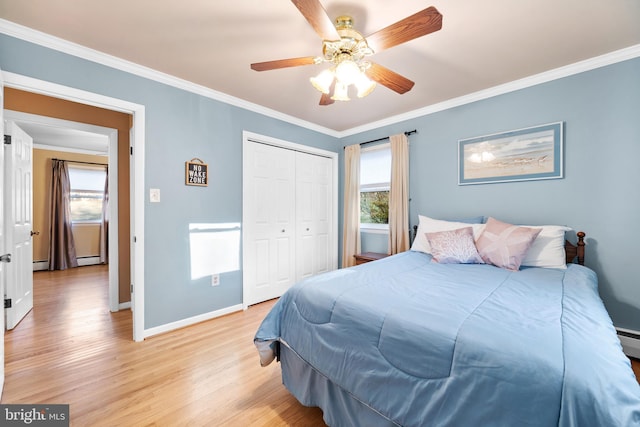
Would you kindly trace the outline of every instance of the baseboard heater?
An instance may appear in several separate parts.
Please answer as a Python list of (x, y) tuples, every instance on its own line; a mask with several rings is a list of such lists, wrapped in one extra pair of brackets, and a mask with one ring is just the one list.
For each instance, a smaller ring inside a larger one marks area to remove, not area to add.
[[(85, 257), (77, 257), (78, 266), (82, 266), (95, 265), (101, 264), (99, 256), (89, 256)], [(44, 260), (45, 261), (33, 261), (33, 271), (39, 271), (48, 270), (48, 261)]]
[(618, 337), (622, 345), (625, 355), (639, 359), (640, 359), (640, 332), (621, 328), (617, 328)]

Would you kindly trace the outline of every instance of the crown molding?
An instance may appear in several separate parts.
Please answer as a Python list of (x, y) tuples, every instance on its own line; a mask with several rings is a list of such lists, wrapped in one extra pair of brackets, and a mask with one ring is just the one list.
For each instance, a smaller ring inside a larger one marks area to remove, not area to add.
[(44, 33), (0, 18), (0, 32), (7, 35), (67, 54), (154, 81), (174, 87), (231, 105), (251, 111), (296, 125), (334, 137), (338, 137), (339, 133), (333, 130), (277, 111), (194, 83), (114, 56)]
[(531, 76), (428, 106), (342, 131), (336, 131), (265, 107), (158, 71), (123, 59), (94, 50), (0, 18), (0, 32), (42, 46), (97, 63), (193, 93), (296, 125), (337, 138), (341, 138), (449, 109), (533, 86), (635, 58), (640, 57), (640, 44), (636, 45)]
[(449, 109), (537, 85), (584, 72), (632, 59), (640, 57), (640, 44), (638, 44), (599, 56), (507, 83), (448, 100), (422, 108), (357, 127), (346, 130), (340, 133), (340, 138), (379, 128), (385, 126), (420, 117)]

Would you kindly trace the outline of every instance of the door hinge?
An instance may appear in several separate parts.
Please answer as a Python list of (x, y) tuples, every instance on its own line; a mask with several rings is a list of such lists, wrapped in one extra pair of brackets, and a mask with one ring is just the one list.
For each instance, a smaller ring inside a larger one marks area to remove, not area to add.
[(133, 155), (133, 148), (131, 145), (130, 150), (130, 155)]
[(133, 284), (131, 284), (130, 287), (130, 293), (133, 293)]
[(4, 301), (4, 307), (5, 309), (13, 307), (12, 306), (12, 299), (8, 298), (5, 298)]
[(11, 143), (11, 135), (4, 135), (4, 144), (6, 145), (10, 145)]

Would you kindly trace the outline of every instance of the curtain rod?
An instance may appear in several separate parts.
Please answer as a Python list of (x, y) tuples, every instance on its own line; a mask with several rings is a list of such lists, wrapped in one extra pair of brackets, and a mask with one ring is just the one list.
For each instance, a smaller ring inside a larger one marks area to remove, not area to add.
[(108, 164), (91, 162), (82, 161), (70, 160), (64, 159), (52, 158), (51, 160), (66, 161), (64, 162), (83, 164), (94, 165), (105, 166), (103, 167), (108, 167)]
[[(382, 141), (386, 140), (390, 138), (388, 135), (387, 137), (385, 137), (359, 143), (360, 146), (367, 144)], [(404, 132), (405, 135), (408, 136), (412, 134), (417, 133), (417, 130), (414, 129), (414, 130)]]

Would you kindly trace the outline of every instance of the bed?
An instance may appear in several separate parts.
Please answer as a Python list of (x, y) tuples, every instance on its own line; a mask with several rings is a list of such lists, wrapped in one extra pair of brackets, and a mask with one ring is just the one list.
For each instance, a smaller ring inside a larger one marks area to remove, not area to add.
[[(277, 301), (257, 331), (254, 341), (263, 366), (279, 359), (284, 386), (304, 405), (321, 407), (326, 424), (333, 426), (640, 426), (640, 389), (598, 292), (596, 274), (584, 265), (584, 232), (577, 233), (578, 242), (575, 246), (564, 240), (567, 227), (510, 225), (491, 218), (484, 224), (468, 224), (456, 221), (441, 221), (421, 216), (417, 236), (411, 250), (380, 260), (311, 277), (293, 286)], [(509, 264), (518, 248), (505, 252), (496, 236), (501, 234), (525, 247), (515, 265)], [(467, 254), (469, 235), (482, 261)], [(464, 262), (447, 259), (442, 246), (462, 257)], [(502, 226), (516, 227), (514, 232), (499, 231)], [(517, 235), (523, 230), (535, 230), (527, 237)], [(501, 256), (487, 255), (487, 245)]]

